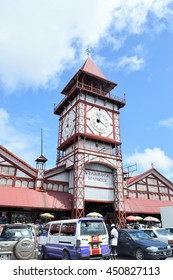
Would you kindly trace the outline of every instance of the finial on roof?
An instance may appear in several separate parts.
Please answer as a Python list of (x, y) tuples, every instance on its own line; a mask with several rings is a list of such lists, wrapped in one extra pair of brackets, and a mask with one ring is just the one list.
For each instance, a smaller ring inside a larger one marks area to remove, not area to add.
[(87, 56), (90, 56), (91, 50), (89, 46), (88, 46), (86, 50)]
[(151, 166), (153, 169), (154, 167), (154, 163), (152, 161)]

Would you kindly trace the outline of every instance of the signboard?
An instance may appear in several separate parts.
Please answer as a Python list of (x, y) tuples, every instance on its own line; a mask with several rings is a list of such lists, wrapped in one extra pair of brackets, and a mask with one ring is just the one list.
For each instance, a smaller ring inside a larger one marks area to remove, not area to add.
[(112, 188), (113, 186), (112, 173), (100, 171), (92, 170), (85, 170), (85, 185), (92, 185), (107, 188)]

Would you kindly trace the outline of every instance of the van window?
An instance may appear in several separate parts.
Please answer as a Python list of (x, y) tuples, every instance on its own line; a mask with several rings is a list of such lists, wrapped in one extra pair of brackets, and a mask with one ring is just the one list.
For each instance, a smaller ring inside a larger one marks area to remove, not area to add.
[(60, 224), (52, 224), (50, 230), (50, 235), (59, 235), (60, 228)]
[(61, 232), (60, 235), (63, 236), (73, 236), (75, 235), (76, 227), (76, 223), (63, 223), (61, 228)]
[(102, 221), (81, 221), (81, 235), (103, 235), (107, 234), (106, 231), (104, 224)]
[(49, 230), (50, 224), (46, 224), (43, 229), (44, 233), (47, 233)]

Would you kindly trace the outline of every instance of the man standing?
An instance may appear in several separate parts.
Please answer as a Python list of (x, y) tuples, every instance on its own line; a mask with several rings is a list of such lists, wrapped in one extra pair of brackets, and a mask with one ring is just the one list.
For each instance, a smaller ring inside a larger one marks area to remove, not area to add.
[(116, 258), (117, 253), (118, 237), (118, 232), (115, 226), (115, 224), (112, 224), (110, 228), (110, 236), (111, 252), (111, 260), (115, 260)]

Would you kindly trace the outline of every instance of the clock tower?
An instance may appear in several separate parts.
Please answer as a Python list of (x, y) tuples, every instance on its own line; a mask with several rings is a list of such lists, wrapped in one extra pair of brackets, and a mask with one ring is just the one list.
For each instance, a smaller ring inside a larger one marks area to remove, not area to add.
[(96, 205), (100, 203), (112, 203), (114, 212), (114, 220), (122, 226), (125, 222), (124, 193), (124, 187), (120, 133), (119, 110), (126, 105), (125, 98), (121, 98), (113, 95), (111, 91), (118, 85), (105, 77), (94, 63), (89, 56), (83, 65), (77, 72), (64, 88), (62, 92), (65, 96), (63, 100), (54, 109), (54, 113), (60, 116), (59, 123), (59, 133), (57, 159), (57, 166), (64, 166), (68, 173), (69, 185), (69, 190), (73, 195), (74, 199), (73, 204), (73, 217), (80, 217), (84, 216), (87, 203), (93, 203)]

